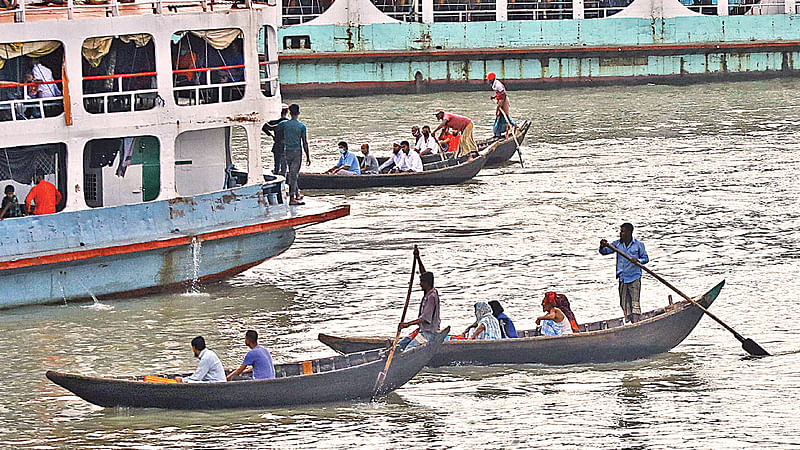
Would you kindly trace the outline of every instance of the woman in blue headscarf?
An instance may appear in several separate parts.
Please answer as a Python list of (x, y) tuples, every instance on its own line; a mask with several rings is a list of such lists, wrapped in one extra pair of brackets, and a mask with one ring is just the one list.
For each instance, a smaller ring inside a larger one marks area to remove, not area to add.
[(477, 302), (474, 307), (477, 321), (475, 325), (475, 330), (469, 339), (502, 339), (502, 334), (498, 320), (493, 316), (491, 307), (485, 302)]

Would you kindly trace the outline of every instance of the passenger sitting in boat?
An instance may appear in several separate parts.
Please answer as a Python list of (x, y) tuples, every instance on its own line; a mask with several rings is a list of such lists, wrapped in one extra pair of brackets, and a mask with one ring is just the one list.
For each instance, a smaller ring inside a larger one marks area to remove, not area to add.
[(422, 134), (419, 127), (415, 125), (411, 127), (411, 133), (413, 138), (413, 142), (417, 142), (418, 141)]
[(504, 310), (498, 301), (491, 301), (488, 303), (492, 310), (493, 315), (499, 322), (503, 338), (517, 338), (518, 334), (513, 323), (509, 317), (504, 314)]
[(361, 144), (361, 150), (363, 157), (362, 162), (360, 167), (362, 175), (373, 174), (379, 174), (379, 165), (377, 160), (374, 155), (371, 154), (369, 150), (369, 144)]
[(572, 329), (568, 319), (556, 305), (556, 300), (554, 296), (546, 296), (542, 303), (543, 310), (546, 314), (536, 319), (536, 324), (541, 326), (541, 334), (545, 336), (555, 336), (559, 335), (572, 334)]
[(558, 294), (554, 292), (547, 292), (545, 296), (550, 296), (555, 297), (556, 305), (562, 312), (566, 316), (570, 323), (573, 332), (579, 332), (580, 330), (578, 324), (572, 311), (568, 300), (565, 294)]
[(458, 148), (460, 137), (459, 133), (455, 130), (451, 130), (448, 128), (444, 128), (438, 140), (442, 152), (455, 152)]
[(436, 154), (440, 151), (438, 143), (436, 139), (431, 133), (430, 127), (426, 125), (427, 126), (423, 126), (421, 135), (418, 139), (415, 145), (414, 150), (421, 155), (432, 154)]
[(191, 376), (183, 378), (181, 377), (175, 377), (175, 381), (186, 383), (211, 382), (225, 382), (226, 378), (223, 366), (220, 360), (214, 352), (206, 348), (205, 342), (203, 336), (197, 336), (191, 342), (192, 350), (195, 356), (200, 360), (196, 370)]
[(403, 157), (401, 164), (398, 169), (398, 171), (403, 173), (414, 172), (423, 172), (423, 164), (420, 155), (415, 151), (410, 151), (410, 145), (408, 141), (402, 141), (401, 146)]
[(245, 334), (245, 345), (250, 348), (239, 368), (232, 372), (227, 377), (228, 381), (237, 376), (245, 372), (248, 366), (252, 366), (252, 378), (257, 380), (262, 379), (271, 379), (275, 378), (275, 371), (272, 359), (268, 350), (258, 344), (258, 333), (254, 330), (248, 330)]
[(384, 163), (380, 165), (378, 169), (380, 173), (386, 173), (391, 171), (399, 166), (402, 159), (401, 146), (401, 141), (398, 140), (393, 143), (393, 153), (391, 157), (387, 159)]
[(476, 322), (463, 332), (461, 337), (465, 337), (471, 332), (468, 339), (502, 339), (502, 333), (500, 325), (497, 319), (493, 316), (491, 307), (485, 302), (476, 302), (474, 307)]
[(7, 185), (5, 188), (5, 194), (2, 201), (2, 209), (0, 209), (0, 220), (6, 218), (23, 217), (22, 209), (18, 202), (13, 185)]
[(338, 142), (338, 149), (341, 156), (337, 164), (325, 172), (326, 174), (343, 175), (361, 175), (360, 165), (356, 155), (348, 151), (348, 144), (344, 141)]

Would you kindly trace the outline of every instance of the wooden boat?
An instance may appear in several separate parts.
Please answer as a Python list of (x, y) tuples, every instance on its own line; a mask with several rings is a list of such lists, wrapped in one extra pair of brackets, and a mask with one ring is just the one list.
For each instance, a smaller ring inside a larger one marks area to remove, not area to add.
[(524, 121), (522, 125), (515, 130), (516, 141), (511, 137), (504, 139), (494, 139), (483, 141), (478, 143), (478, 148), (481, 153), (488, 150), (487, 157), (486, 167), (490, 167), (502, 165), (508, 162), (518, 150), (517, 142), (521, 147), (531, 124), (529, 121)]
[[(536, 335), (535, 330), (517, 332), (520, 338), (495, 340), (467, 340), (445, 341), (439, 352), (430, 362), (431, 366), (470, 364), (481, 365), (504, 363), (534, 363), (554, 365), (611, 362), (638, 359), (669, 351), (683, 341), (698, 323), (703, 313), (686, 300), (644, 313), (641, 321), (633, 324), (624, 325), (621, 318), (580, 324), (581, 332), (570, 335), (548, 337)], [(340, 353), (345, 353), (385, 347), (388, 341), (384, 338), (374, 337), (338, 337), (320, 334), (319, 340)], [(717, 297), (724, 284), (723, 280), (697, 301), (707, 309)]]
[[(157, 383), (145, 382), (143, 377), (101, 377), (85, 376), (48, 371), (47, 378), (89, 402), (103, 407), (148, 407), (172, 409), (202, 409), (257, 408), (314, 403), (319, 403), (372, 398), (377, 376), (385, 367), (388, 349), (377, 349), (345, 355), (294, 363), (276, 365), (276, 378), (268, 380), (241, 379), (236, 381), (213, 383)], [(384, 383), (376, 395), (384, 395), (403, 385), (417, 374), (438, 351), (449, 330), (441, 331), (437, 338), (424, 345), (402, 352), (396, 351)]]
[(411, 172), (395, 174), (357, 175), (337, 175), (313, 173), (299, 173), (298, 184), (301, 189), (354, 189), (380, 187), (399, 187), (460, 184), (473, 178), (484, 166), (487, 160), (486, 156), (472, 157), (465, 156), (460, 158), (446, 157), (442, 158), (437, 155), (432, 155), (439, 160), (434, 160), (429, 157), (423, 157), (424, 168), (423, 172)]

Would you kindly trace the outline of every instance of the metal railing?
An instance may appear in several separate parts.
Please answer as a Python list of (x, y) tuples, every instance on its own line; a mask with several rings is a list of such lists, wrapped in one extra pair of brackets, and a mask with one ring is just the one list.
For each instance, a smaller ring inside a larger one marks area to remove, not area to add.
[(0, 101), (0, 122), (7, 121), (32, 120), (50, 117), (56, 117), (63, 113), (63, 96), (32, 99), (17, 99)]
[(84, 86), (83, 103), (86, 111), (93, 114), (99, 114), (119, 112), (141, 111), (154, 108), (159, 97), (157, 88), (137, 89), (125, 88), (123, 80), (135, 78), (146, 78), (151, 79), (151, 84), (154, 84), (157, 73), (153, 71), (127, 74), (120, 74), (89, 76), (84, 76), (82, 81), (114, 80), (114, 90), (99, 92), (94, 92)]
[[(222, 72), (221, 77), (231, 77), (230, 70), (244, 70), (244, 64), (200, 68), (178, 69), (173, 69), (173, 75), (184, 75), (193, 74), (193, 79), (197, 78), (197, 82), (191, 81), (186, 76), (188, 84), (179, 84), (177, 77), (173, 78), (173, 91), (176, 104), (180, 106), (208, 104), (240, 100), (244, 94), (246, 82), (238, 80), (210, 82), (212, 72)], [(243, 71), (240, 78), (244, 78)]]
[(272, 97), (277, 94), (278, 82), (278, 61), (259, 61), (260, 82), (260, 86), (263, 94), (268, 97)]

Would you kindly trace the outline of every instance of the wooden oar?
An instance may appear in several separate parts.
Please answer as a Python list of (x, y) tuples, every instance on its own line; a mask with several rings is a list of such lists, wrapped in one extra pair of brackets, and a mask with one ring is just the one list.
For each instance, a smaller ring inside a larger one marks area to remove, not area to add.
[[(413, 287), (417, 260), (416, 251), (413, 259), (412, 266), (411, 277), (409, 283), (404, 307), (401, 318), (400, 324), (398, 324), (397, 332), (390, 351), (384, 368), (382, 372), (380, 372), (377, 378), (373, 392), (375, 395), (382, 386), (384, 382), (393, 358), (399, 339), (402, 330), (401, 325), (404, 323)], [(417, 250), (416, 244), (413, 249)]]
[[(517, 139), (516, 134), (513, 130), (511, 133), (512, 135), (517, 148), (517, 152), (519, 159), (520, 164), (523, 169), (524, 167), (521, 151), (521, 147), (519, 142)], [(507, 130), (511, 125), (511, 124), (510, 120), (505, 112), (501, 107), (500, 110), (503, 115), (503, 116), (507, 123)]]
[(742, 343), (742, 348), (751, 355), (756, 356), (769, 356), (770, 354), (765, 350), (761, 346), (751, 339), (745, 338), (697, 302), (679, 290), (661, 277), (620, 250), (608, 244), (607, 247), (622, 256), (635, 265), (642, 269), (682, 297), (689, 301), (697, 307), (703, 312), (721, 325), (727, 330), (733, 334), (736, 339)]

